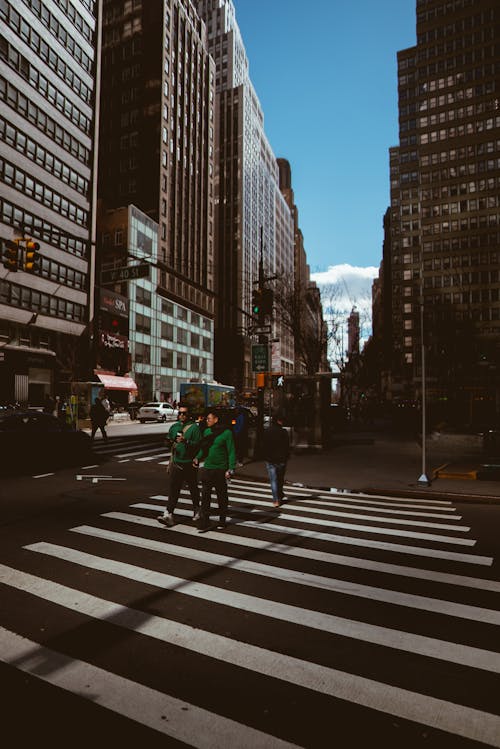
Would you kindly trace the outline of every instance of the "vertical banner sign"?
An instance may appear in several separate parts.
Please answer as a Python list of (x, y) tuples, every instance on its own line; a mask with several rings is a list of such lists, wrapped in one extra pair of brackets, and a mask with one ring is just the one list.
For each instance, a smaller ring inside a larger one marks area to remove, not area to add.
[(281, 345), (280, 341), (273, 341), (271, 344), (271, 370), (274, 372), (281, 372)]
[(263, 373), (269, 371), (269, 346), (266, 344), (252, 344), (252, 373)]

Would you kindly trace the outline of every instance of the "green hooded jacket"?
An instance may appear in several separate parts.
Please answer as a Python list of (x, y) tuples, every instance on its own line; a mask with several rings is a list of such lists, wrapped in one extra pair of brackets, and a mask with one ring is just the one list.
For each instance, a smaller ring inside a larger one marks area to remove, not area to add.
[[(172, 453), (174, 463), (185, 464), (190, 464), (195, 456), (199, 448), (199, 444), (201, 440), (201, 432), (197, 424), (191, 420), (186, 423), (176, 422), (171, 427), (166, 438), (172, 443)], [(179, 433), (183, 433), (184, 441), (180, 443), (176, 442), (176, 438)], [(182, 430), (189, 426), (185, 431)]]

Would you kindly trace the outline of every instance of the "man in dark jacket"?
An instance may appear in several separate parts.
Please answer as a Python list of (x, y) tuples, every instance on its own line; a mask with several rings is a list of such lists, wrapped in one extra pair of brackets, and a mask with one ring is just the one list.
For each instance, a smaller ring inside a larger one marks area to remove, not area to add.
[(290, 444), (287, 430), (283, 426), (283, 415), (278, 411), (273, 417), (271, 426), (264, 431), (262, 443), (262, 456), (266, 463), (266, 468), (269, 476), (273, 498), (273, 506), (278, 508), (284, 498), (283, 491), (283, 487), (286, 467), (290, 451)]
[(91, 440), (94, 440), (97, 430), (100, 429), (103, 439), (107, 441), (107, 435), (105, 430), (105, 426), (108, 419), (108, 413), (104, 407), (100, 398), (96, 396), (94, 403), (91, 407), (90, 411), (91, 427)]

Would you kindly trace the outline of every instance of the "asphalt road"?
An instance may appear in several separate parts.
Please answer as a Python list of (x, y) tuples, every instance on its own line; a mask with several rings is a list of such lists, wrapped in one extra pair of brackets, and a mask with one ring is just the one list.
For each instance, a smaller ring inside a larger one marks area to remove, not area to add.
[(52, 747), (113, 742), (115, 746), (286, 747), (368, 746), (449, 748), (500, 745), (500, 637), (499, 505), (339, 495), (289, 488), (287, 502), (277, 511), (272, 510), (267, 482), (234, 480), (230, 487), (231, 522), (226, 530), (199, 535), (192, 524), (189, 497), (181, 496), (174, 529), (165, 529), (156, 522), (166, 494), (165, 454), (132, 451), (96, 466), (79, 466), (43, 475), (2, 479), (0, 486), (0, 681), (3, 696), (2, 731), (7, 746), (50, 742)]

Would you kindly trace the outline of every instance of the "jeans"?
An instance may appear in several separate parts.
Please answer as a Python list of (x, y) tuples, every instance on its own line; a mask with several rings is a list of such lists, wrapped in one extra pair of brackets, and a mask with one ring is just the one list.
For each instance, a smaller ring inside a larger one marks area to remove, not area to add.
[(190, 464), (180, 464), (173, 463), (170, 469), (170, 474), (169, 497), (167, 503), (167, 512), (172, 513), (176, 507), (181, 489), (185, 482), (189, 489), (194, 509), (198, 510), (200, 499), (199, 495), (197, 469)]
[(228, 494), (227, 483), (224, 469), (209, 469), (203, 468), (201, 474), (202, 489), (201, 506), (201, 515), (204, 520), (208, 520), (210, 513), (211, 493), (213, 487), (217, 496), (220, 518), (225, 521), (226, 517), (228, 504)]
[(269, 476), (273, 498), (273, 502), (280, 502), (283, 497), (283, 487), (286, 467), (286, 463), (272, 463), (266, 462), (266, 468)]

